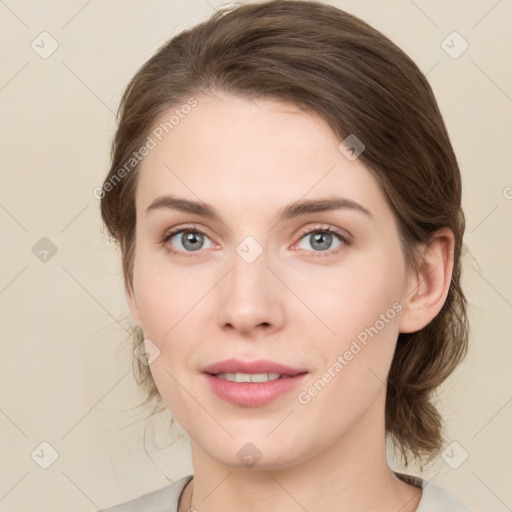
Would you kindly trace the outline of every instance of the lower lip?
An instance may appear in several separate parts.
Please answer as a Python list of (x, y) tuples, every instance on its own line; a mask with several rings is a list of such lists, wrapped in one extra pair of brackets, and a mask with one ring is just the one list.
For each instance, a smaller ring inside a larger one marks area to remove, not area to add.
[(221, 398), (232, 404), (248, 407), (256, 407), (265, 405), (290, 391), (298, 385), (304, 379), (307, 374), (305, 373), (291, 377), (285, 377), (270, 381), (258, 383), (234, 382), (208, 374), (205, 375), (212, 390)]

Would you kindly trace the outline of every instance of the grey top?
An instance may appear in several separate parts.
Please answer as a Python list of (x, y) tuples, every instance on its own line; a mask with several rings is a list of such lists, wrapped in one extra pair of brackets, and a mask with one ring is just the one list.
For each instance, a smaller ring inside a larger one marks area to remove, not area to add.
[[(164, 487), (134, 499), (103, 510), (103, 512), (178, 512), (178, 506), (179, 500), (184, 489), (189, 482), (193, 477), (193, 475), (188, 475)], [(474, 510), (465, 505), (443, 489), (420, 477), (413, 476), (395, 472), (396, 476), (410, 484), (414, 485), (423, 489), (422, 498), (415, 512), (475, 512)]]

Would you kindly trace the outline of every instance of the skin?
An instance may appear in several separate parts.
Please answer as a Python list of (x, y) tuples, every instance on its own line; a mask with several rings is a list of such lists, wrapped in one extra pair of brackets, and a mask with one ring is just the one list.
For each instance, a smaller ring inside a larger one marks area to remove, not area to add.
[[(439, 312), (446, 298), (452, 271), (453, 235), (448, 229), (440, 230), (431, 246), (423, 248), (419, 273), (408, 272), (399, 241), (396, 221), (377, 183), (360, 159), (349, 161), (338, 149), (339, 142), (324, 121), (289, 104), (262, 98), (249, 100), (218, 91), (198, 97), (198, 105), (142, 160), (136, 196), (137, 221), (133, 287), (127, 284), (126, 294), (132, 317), (160, 352), (150, 367), (161, 397), (190, 438), (194, 471), (193, 506), (201, 512), (253, 511), (344, 510), (404, 512), (417, 510), (422, 490), (398, 480), (386, 462), (384, 419), (386, 382), (398, 334), (422, 329)], [(262, 407), (242, 407), (225, 402), (209, 389), (201, 372), (206, 365), (230, 358), (271, 360), (309, 370), (303, 386)], [(403, 309), (305, 406), (296, 397), (320, 378), (366, 326), (371, 326), (398, 300)], [(313, 213), (276, 223), (277, 210), (294, 201), (329, 197), (335, 193), (362, 204), (372, 216), (348, 209)], [(164, 208), (145, 212), (153, 200), (164, 193), (211, 204), (222, 221)], [(334, 235), (323, 251), (306, 229), (335, 227), (351, 236), (348, 246)], [(197, 228), (207, 234), (192, 251), (181, 233), (163, 244), (159, 241), (172, 227)], [(250, 264), (236, 253), (236, 248), (248, 235), (256, 239), (264, 252)], [(256, 465), (248, 469), (236, 455), (247, 442), (253, 443), (263, 455)], [(189, 509), (192, 485), (188, 485), (180, 502), (180, 512)]]

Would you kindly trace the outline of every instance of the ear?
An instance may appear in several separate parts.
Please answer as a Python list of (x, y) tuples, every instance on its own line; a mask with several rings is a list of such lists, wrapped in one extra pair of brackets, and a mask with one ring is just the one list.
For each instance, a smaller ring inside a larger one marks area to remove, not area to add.
[(142, 324), (140, 318), (138, 307), (135, 298), (135, 294), (133, 288), (130, 284), (125, 283), (125, 294), (127, 303), (132, 317), (135, 322), (138, 326), (142, 328)]
[(445, 302), (449, 289), (453, 270), (454, 238), (453, 232), (448, 228), (442, 228), (435, 233), (430, 244), (423, 247), (420, 258), (418, 271), (414, 276), (411, 272), (408, 280), (406, 295), (403, 301), (403, 308), (399, 323), (399, 332), (409, 333), (418, 331), (427, 325), (439, 312)]

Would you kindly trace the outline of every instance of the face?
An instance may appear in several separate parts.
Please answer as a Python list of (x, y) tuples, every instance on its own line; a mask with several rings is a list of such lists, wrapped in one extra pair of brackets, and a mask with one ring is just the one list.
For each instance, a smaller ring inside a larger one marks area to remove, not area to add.
[[(222, 93), (197, 97), (198, 103), (142, 160), (136, 198), (137, 221), (133, 289), (126, 292), (132, 316), (143, 329), (152, 362), (150, 369), (163, 400), (196, 446), (215, 461), (229, 466), (244, 467), (243, 454), (262, 456), (258, 467), (277, 468), (297, 464), (344, 440), (352, 433), (371, 437), (372, 423), (364, 420), (371, 410), (383, 415), (386, 379), (400, 328), (401, 304), (407, 293), (407, 275), (395, 219), (375, 179), (360, 159), (349, 160), (328, 126), (317, 117), (288, 104), (266, 99), (250, 100)], [(266, 383), (230, 382), (225, 377), (208, 375), (212, 373), (280, 373), (283, 377)], [(208, 206), (209, 216), (187, 203), (171, 202), (165, 195)], [(235, 367), (210, 367), (216, 363), (236, 359)], [(263, 366), (245, 367), (241, 364), (264, 360)], [(287, 208), (300, 201), (310, 207)], [(339, 199), (329, 207), (319, 201)], [(268, 362), (286, 366), (277, 369)]]

